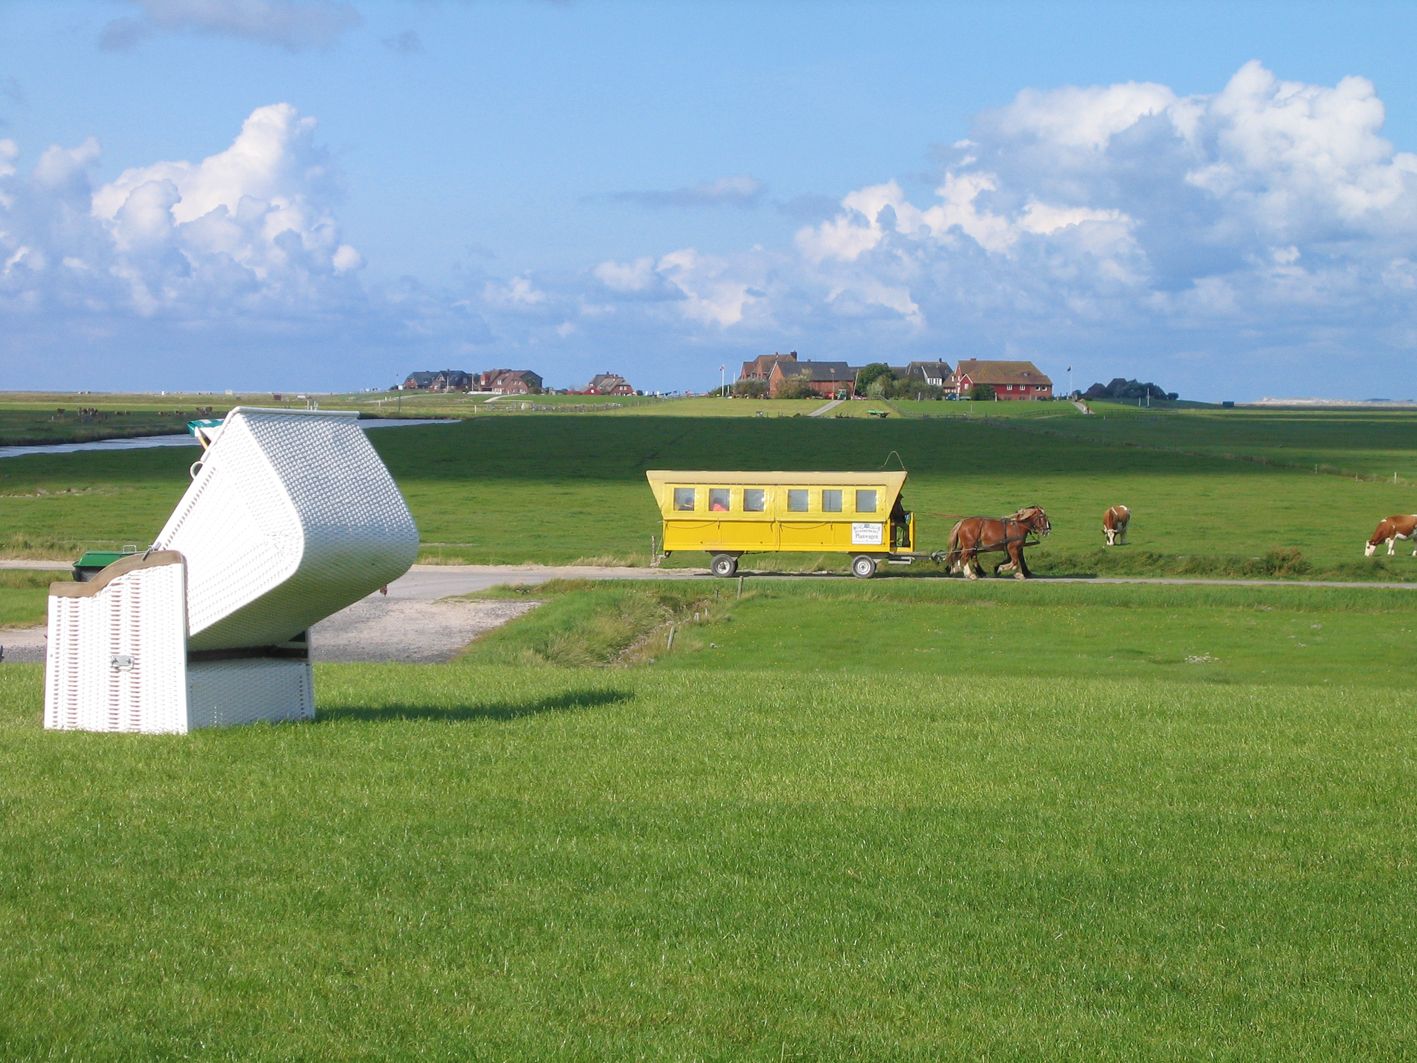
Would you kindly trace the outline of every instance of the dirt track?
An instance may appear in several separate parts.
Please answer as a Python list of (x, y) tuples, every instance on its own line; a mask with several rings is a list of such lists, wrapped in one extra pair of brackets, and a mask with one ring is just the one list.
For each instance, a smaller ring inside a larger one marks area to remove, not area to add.
[[(535, 601), (499, 601), (471, 602), (447, 599), (498, 585), (535, 585), (554, 579), (625, 579), (692, 578), (705, 576), (703, 570), (668, 571), (577, 566), (417, 566), (389, 587), (387, 595), (375, 593), (316, 625), (311, 634), (312, 656), (316, 661), (398, 661), (423, 663), (449, 660), (476, 637), (535, 608)], [(43, 662), (47, 630), (41, 626), (22, 629), (0, 629), (0, 647), (4, 648), (4, 662)], [(56, 579), (64, 578), (62, 567), (51, 562), (0, 561), (0, 567), (56, 571)]]

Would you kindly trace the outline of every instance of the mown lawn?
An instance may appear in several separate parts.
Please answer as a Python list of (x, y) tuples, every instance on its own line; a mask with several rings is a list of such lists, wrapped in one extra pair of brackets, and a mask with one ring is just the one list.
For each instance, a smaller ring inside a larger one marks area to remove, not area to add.
[(1413, 715), (1405, 686), (1232, 686), (1123, 679), (949, 677), (935, 672), (462, 666), (329, 666), (318, 668), (319, 723), (164, 738), (45, 733), (39, 729), (40, 668), (0, 667), (0, 822), (0, 1051), (8, 1058), (378, 1058), (931, 1059), (988, 1055), (1033, 1058), (1398, 1058), (1417, 1050)]

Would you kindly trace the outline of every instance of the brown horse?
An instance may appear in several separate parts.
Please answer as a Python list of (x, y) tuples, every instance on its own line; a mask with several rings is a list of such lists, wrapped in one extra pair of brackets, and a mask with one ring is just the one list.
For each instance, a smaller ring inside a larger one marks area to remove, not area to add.
[(980, 552), (1005, 552), (1008, 558), (995, 567), (994, 574), (998, 575), (1002, 569), (1012, 569), (1016, 579), (1027, 579), (1032, 575), (1024, 559), (1023, 549), (1030, 535), (1042, 538), (1052, 530), (1044, 509), (1031, 505), (1006, 518), (968, 517), (955, 524), (951, 531), (943, 561), (947, 568), (962, 572), (968, 579), (976, 579), (981, 572), (977, 557)]

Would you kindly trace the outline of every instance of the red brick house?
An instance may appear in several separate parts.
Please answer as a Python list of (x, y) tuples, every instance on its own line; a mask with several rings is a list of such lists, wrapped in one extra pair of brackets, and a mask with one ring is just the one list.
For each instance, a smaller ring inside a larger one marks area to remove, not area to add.
[(769, 378), (769, 395), (774, 398), (778, 396), (784, 382), (789, 379), (805, 379), (813, 392), (826, 398), (833, 398), (843, 392), (849, 396), (854, 387), (857, 370), (842, 361), (774, 361)]
[(996, 398), (1001, 401), (1048, 399), (1053, 397), (1051, 379), (1044, 374), (1030, 361), (1016, 361), (961, 359), (956, 368), (952, 388), (961, 398), (967, 398), (975, 385), (987, 385), (993, 388)]
[(493, 392), (497, 394), (508, 395), (539, 394), (543, 389), (543, 378), (534, 372), (527, 370), (493, 369), (480, 374), (480, 390)]
[(786, 354), (775, 353), (767, 355), (761, 355), (754, 359), (743, 363), (737, 380), (760, 380), (766, 382), (770, 380), (771, 372), (774, 365), (779, 362), (797, 363), (797, 351), (792, 351)]
[(598, 374), (593, 378), (585, 390), (585, 394), (598, 395), (617, 395), (626, 396), (634, 394), (634, 389), (621, 375), (607, 372)]

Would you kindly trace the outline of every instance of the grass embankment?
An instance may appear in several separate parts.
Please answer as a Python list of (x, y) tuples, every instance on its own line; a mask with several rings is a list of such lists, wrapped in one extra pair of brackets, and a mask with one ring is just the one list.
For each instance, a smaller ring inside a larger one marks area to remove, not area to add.
[(48, 586), (52, 583), (70, 578), (68, 570), (0, 570), (0, 628), (33, 626), (43, 624), (46, 618)]
[(1238, 687), (1122, 679), (950, 678), (931, 672), (519, 668), (457, 665), (318, 667), (318, 724), (244, 728), (170, 739), (40, 732), (41, 668), (0, 668), (0, 749), (5, 858), (0, 864), (0, 1049), (6, 1057), (145, 1058), (194, 1054), (239, 1058), (822, 1058), (923, 1059), (968, 1056), (1156, 1058), (1396, 1058), (1417, 1045), (1414, 788), (1407, 687)]
[[(645, 564), (660, 521), (643, 474), (647, 468), (873, 469), (901, 458), (912, 472), (905, 499), (917, 515), (921, 549), (941, 549), (958, 515), (1007, 513), (1032, 502), (1048, 509), (1055, 533), (1032, 554), (1031, 565), (1043, 575), (1254, 575), (1404, 579), (1417, 577), (1411, 557), (1363, 559), (1360, 548), (1380, 516), (1412, 509), (1409, 484), (1417, 470), (1417, 436), (1385, 410), (1378, 417), (1380, 443), (1367, 453), (1354, 449), (1361, 422), (1323, 432), (1304, 454), (1323, 453), (1362, 465), (1351, 477), (1258, 462), (1253, 455), (1184, 452), (1182, 435), (1138, 418), (1012, 416), (892, 419), (744, 418), (730, 423), (715, 417), (510, 415), (450, 425), (375, 431), (371, 435), (407, 496), (422, 534), (425, 560), (488, 563), (534, 561), (560, 564), (590, 558)], [(68, 558), (81, 548), (151, 542), (185, 485), (190, 454), (153, 452), (39, 456), (0, 461), (0, 501), (6, 520), (0, 554)], [(1100, 520), (1105, 506), (1121, 501), (1133, 508), (1128, 547), (1103, 550)], [(1075, 437), (1055, 425), (1117, 425), (1124, 440)], [(747, 568), (812, 566), (814, 556), (749, 556)], [(701, 555), (671, 558), (671, 565), (703, 565)], [(1396, 464), (1401, 482), (1375, 478)], [(1019, 404), (1047, 412), (1064, 404)], [(934, 403), (942, 407), (1008, 404)], [(1167, 413), (1177, 425), (1189, 413)], [(733, 408), (737, 401), (702, 400)]]
[(858, 675), (946, 674), (954, 678), (1007, 678), (1023, 670), (1036, 679), (1116, 678), (1188, 683), (1348, 685), (1394, 687), (1417, 684), (1417, 662), (1409, 651), (1417, 626), (1413, 592), (1336, 588), (997, 584), (910, 580), (872, 582), (748, 581), (741, 595), (737, 584), (714, 581), (661, 584), (560, 581), (533, 588), (499, 588), (497, 596), (534, 597), (544, 602), (536, 611), (474, 642), (465, 657), (467, 663), (581, 666), (636, 664), (713, 673), (721, 669), (801, 671)]

